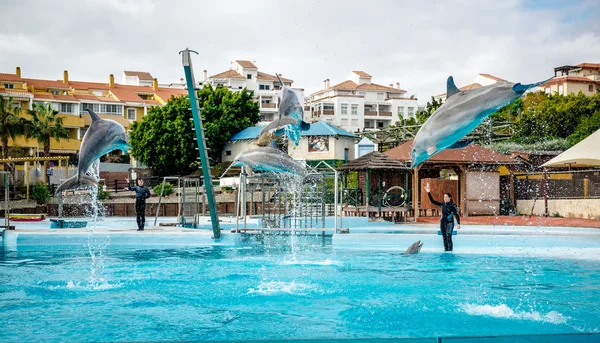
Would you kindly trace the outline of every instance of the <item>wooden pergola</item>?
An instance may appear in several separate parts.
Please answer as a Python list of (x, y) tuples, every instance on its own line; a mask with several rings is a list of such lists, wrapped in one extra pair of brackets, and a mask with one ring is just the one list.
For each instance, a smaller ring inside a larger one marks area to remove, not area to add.
[[(468, 216), (466, 203), (475, 199), (467, 199), (467, 172), (471, 170), (483, 171), (487, 170), (491, 171), (496, 170), (501, 166), (509, 166), (513, 169), (521, 164), (520, 160), (496, 152), (475, 144), (469, 144), (465, 148), (459, 149), (447, 149), (440, 152), (424, 162), (416, 168), (412, 168), (412, 201), (415, 217), (419, 217), (419, 201), (422, 188), (420, 182), (422, 176), (430, 176), (439, 175), (440, 169), (450, 169), (455, 171), (458, 176), (458, 191), (457, 204), (464, 216)], [(399, 146), (385, 152), (386, 155), (401, 162), (410, 163), (411, 157), (412, 139)]]
[[(392, 183), (396, 182), (406, 190), (408, 185), (408, 175), (411, 169), (404, 163), (394, 159), (380, 152), (374, 151), (347, 163), (336, 169), (337, 171), (346, 173), (353, 171), (359, 172), (359, 189), (362, 181), (364, 179), (365, 193), (365, 197), (364, 206), (359, 206), (358, 213), (366, 212), (367, 216), (374, 213), (379, 213), (387, 211), (397, 212), (400, 211), (405, 212), (409, 209), (406, 207), (391, 209), (381, 208), (381, 204), (376, 207), (369, 205), (369, 200), (373, 192), (372, 185), (372, 176), (378, 177), (377, 184), (377, 191), (379, 195), (382, 191), (382, 182), (384, 178), (389, 179)], [(361, 174), (365, 176), (361, 179)]]
[(44, 167), (43, 176), (44, 174), (43, 181), (46, 185), (46, 176), (47, 164), (46, 162), (58, 160), (58, 167), (66, 166), (66, 178), (70, 177), (69, 176), (68, 169), (68, 164), (69, 156), (54, 156), (50, 157), (26, 157), (12, 158), (0, 159), (0, 164), (11, 163), (24, 163), (25, 177), (26, 193), (26, 197), (29, 201), (29, 163), (43, 162)]

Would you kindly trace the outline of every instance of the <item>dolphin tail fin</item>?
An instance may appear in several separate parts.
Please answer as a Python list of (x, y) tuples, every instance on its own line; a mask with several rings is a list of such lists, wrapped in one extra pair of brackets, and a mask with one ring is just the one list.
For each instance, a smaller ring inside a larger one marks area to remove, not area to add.
[(530, 84), (526, 84), (524, 85), (520, 83), (516, 83), (512, 88), (515, 93), (522, 94), (528, 90), (544, 84), (552, 79), (552, 78), (546, 80), (535, 83)]
[(459, 90), (456, 86), (455, 84), (452, 76), (449, 76), (447, 80), (447, 92), (446, 97), (448, 98), (455, 94), (459, 92)]
[(310, 129), (310, 124), (306, 122), (302, 121), (301, 120), (300, 129), (302, 131), (306, 131)]
[(90, 175), (84, 174), (80, 175), (76, 174), (63, 182), (56, 190), (56, 194), (69, 190), (74, 190), (84, 188), (88, 188), (97, 187), (98, 180), (94, 177)]

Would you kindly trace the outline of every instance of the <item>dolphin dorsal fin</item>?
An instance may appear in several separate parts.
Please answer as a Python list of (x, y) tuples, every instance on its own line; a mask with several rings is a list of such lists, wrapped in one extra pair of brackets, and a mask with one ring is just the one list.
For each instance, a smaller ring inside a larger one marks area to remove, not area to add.
[(91, 117), (92, 121), (93, 122), (97, 120), (101, 120), (101, 119), (95, 112), (90, 109), (87, 109), (87, 110)]
[(457, 88), (455, 84), (452, 76), (449, 76), (447, 80), (447, 93), (446, 98), (450, 98), (453, 95), (459, 92), (459, 89)]

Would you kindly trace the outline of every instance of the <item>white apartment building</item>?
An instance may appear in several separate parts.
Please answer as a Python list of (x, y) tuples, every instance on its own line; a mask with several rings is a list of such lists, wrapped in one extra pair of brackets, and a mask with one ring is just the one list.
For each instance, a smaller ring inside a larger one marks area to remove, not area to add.
[[(474, 89), (493, 84), (499, 81), (506, 82), (507, 80), (488, 74), (480, 73), (465, 86), (459, 88), (459, 90), (465, 90)], [(446, 93), (443, 93), (433, 97), (437, 100), (441, 100), (443, 103), (446, 99)]]
[[(204, 80), (201, 84), (208, 83), (214, 87), (221, 85), (232, 90), (232, 91), (246, 89), (254, 91), (254, 98), (260, 105), (261, 122), (268, 122), (272, 121), (279, 108), (279, 96), (281, 85), (276, 76), (259, 71), (257, 67), (253, 62), (244, 60), (237, 60), (232, 63), (231, 69), (209, 77), (204, 69)], [(304, 90), (299, 88), (292, 88), (298, 96), (300, 103), (304, 104)], [(291, 88), (293, 80), (281, 77), (284, 85)]]
[(418, 99), (414, 96), (406, 97), (406, 91), (401, 89), (398, 82), (396, 87), (379, 85), (371, 82), (372, 76), (362, 71), (352, 71), (349, 80), (330, 86), (329, 79), (325, 80), (323, 89), (313, 93), (307, 103), (308, 110), (305, 110), (305, 120), (321, 120), (340, 127), (352, 132), (361, 131), (368, 129), (378, 129), (385, 128), (397, 122), (402, 118), (406, 119), (414, 116), (418, 109)]

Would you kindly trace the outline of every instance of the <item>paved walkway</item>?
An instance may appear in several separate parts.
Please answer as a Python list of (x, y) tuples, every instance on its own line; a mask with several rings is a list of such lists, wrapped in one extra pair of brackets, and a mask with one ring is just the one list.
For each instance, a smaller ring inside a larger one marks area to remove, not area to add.
[[(579, 227), (600, 228), (600, 221), (596, 220), (572, 218), (562, 218), (546, 217), (532, 216), (531, 218), (528, 216), (471, 216), (467, 217), (461, 217), (461, 224), (503, 225), (536, 226), (550, 226), (573, 227)], [(417, 222), (422, 223), (435, 223), (439, 222), (439, 217), (419, 217)]]

